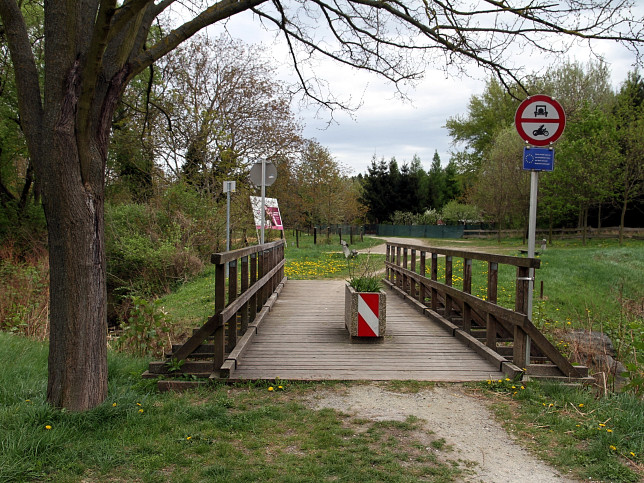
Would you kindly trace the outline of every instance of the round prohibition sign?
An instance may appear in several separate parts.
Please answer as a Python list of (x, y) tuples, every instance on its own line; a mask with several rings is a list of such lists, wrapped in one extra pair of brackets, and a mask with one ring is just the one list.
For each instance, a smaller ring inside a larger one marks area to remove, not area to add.
[(556, 141), (560, 137), (564, 130), (566, 121), (566, 117), (563, 108), (559, 102), (548, 96), (542, 95), (534, 95), (522, 101), (517, 110), (515, 116), (515, 125), (520, 137), (528, 143), (535, 146), (546, 146)]

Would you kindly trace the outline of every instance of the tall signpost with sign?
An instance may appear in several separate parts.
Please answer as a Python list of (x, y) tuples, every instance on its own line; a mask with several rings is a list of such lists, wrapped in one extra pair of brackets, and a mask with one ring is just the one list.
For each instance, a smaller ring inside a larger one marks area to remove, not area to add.
[(264, 220), (265, 214), (265, 188), (272, 185), (276, 179), (277, 175), (277, 170), (274, 164), (263, 159), (259, 162), (258, 162), (253, 165), (250, 171), (250, 180), (257, 186), (261, 186), (261, 211), (262, 221), (260, 230), (260, 244), (264, 244), (265, 236), (265, 224)]
[[(528, 257), (535, 257), (536, 216), (538, 184), (538, 171), (554, 171), (554, 154), (553, 143), (559, 139), (565, 128), (565, 113), (559, 102), (548, 96), (542, 95), (535, 95), (524, 100), (519, 106), (515, 115), (515, 126), (520, 136), (526, 143), (523, 156), (523, 169), (531, 172), (528, 245)], [(529, 274), (528, 300), (527, 315), (532, 321), (534, 280), (534, 269), (531, 268)], [(530, 344), (528, 339), (526, 361), (530, 361)]]

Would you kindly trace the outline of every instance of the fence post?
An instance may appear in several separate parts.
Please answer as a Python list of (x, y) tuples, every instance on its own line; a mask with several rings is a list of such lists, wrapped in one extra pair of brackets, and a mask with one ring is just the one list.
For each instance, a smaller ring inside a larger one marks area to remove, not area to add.
[[(237, 297), (237, 261), (236, 259), (229, 262), (228, 295), (228, 305), (232, 303)], [(234, 314), (227, 322), (228, 327), (227, 348), (228, 353), (232, 351), (237, 343), (237, 314)]]
[[(225, 263), (220, 263), (216, 265), (215, 272), (215, 313), (217, 316), (222, 312), (225, 307)], [(223, 325), (218, 326), (213, 335), (214, 342), (213, 372), (218, 372), (223, 364), (225, 352), (225, 326)]]
[[(420, 265), (419, 270), (420, 274), (424, 277), (426, 276), (426, 252), (421, 250), (420, 255)], [(424, 284), (420, 284), (419, 289), (419, 301), (423, 304), (425, 304), (426, 289)]]
[[(464, 259), (463, 274), (463, 291), (466, 293), (471, 294), (472, 272), (472, 259)], [(472, 314), (471, 307), (465, 300), (463, 303), (463, 329), (467, 334), (471, 333)]]
[[(411, 278), (410, 279), (410, 295), (413, 299), (417, 299), (417, 294), (416, 283), (415, 279)], [(412, 248), (411, 253), (410, 270), (415, 273), (416, 271), (416, 250)]]
[[(241, 293), (245, 293), (249, 287), (249, 260), (247, 255), (241, 259)], [(246, 332), (249, 320), (249, 302), (247, 301), (241, 309), (241, 332), (242, 336)]]
[[(402, 281), (402, 288), (405, 293), (408, 293), (409, 281), (409, 277), (404, 273), (403, 272)], [(408, 248), (404, 246), (403, 251), (403, 268), (406, 270), (408, 267)]]
[[(439, 254), (432, 252), (431, 255), (431, 260), (430, 277), (432, 281), (437, 281), (438, 265), (437, 259)], [(436, 312), (438, 308), (438, 292), (433, 286), (430, 291), (431, 295), (431, 309)]]
[(498, 263), (492, 262), (488, 262), (488, 270), (487, 293), (487, 301), (495, 304), (497, 303), (498, 277)]
[(339, 236), (340, 244), (342, 244), (342, 231), (341, 227), (338, 227), (338, 232)]
[[(453, 271), (453, 259), (451, 255), (445, 256), (445, 285), (452, 287)], [(452, 314), (452, 305), (453, 301), (451, 296), (446, 293), (445, 296), (445, 308), (444, 317), (450, 321)]]
[(354, 242), (353, 235), (353, 225), (350, 225), (350, 243), (352, 246)]
[[(391, 263), (392, 262), (391, 249), (391, 245), (388, 243), (386, 243), (386, 261)], [(388, 265), (386, 268), (386, 280), (393, 283), (392, 272), (391, 268)]]
[(317, 243), (317, 227), (313, 227), (313, 233), (314, 241), (314, 245), (318, 244)]
[[(517, 267), (516, 293), (515, 298), (515, 311), (525, 314), (527, 314), (528, 300), (529, 281), (527, 280), (530, 275), (530, 269), (527, 267)], [(514, 330), (513, 357), (513, 363), (519, 367), (523, 368), (530, 364), (529, 355), (529, 346), (528, 337), (524, 330), (519, 326), (515, 326)]]
[(295, 230), (296, 238), (296, 247), (299, 248), (299, 230), (297, 229)]
[[(250, 284), (251, 286), (256, 283), (257, 279), (257, 275), (258, 261), (257, 253), (252, 253), (250, 256)], [(249, 304), (250, 320), (251, 322), (255, 320), (257, 313), (257, 292), (250, 297)]]
[[(397, 245), (396, 250), (396, 266), (399, 267), (401, 266), (401, 247)], [(402, 288), (402, 283), (403, 283), (400, 271), (398, 269), (396, 272), (396, 286), (400, 288)]]

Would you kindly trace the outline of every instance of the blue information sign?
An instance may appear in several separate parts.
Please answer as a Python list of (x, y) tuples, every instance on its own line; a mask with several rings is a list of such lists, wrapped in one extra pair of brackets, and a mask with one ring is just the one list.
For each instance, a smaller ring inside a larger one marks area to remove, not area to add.
[(526, 170), (549, 171), (553, 171), (554, 167), (554, 150), (547, 148), (524, 147), (523, 164), (523, 169)]

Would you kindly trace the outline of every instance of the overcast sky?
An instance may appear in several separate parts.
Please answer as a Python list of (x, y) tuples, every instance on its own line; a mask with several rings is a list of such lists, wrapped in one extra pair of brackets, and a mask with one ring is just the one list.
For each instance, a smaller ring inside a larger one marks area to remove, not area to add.
[[(388, 160), (394, 155), (399, 163), (410, 162), (415, 153), (419, 156), (425, 169), (429, 169), (435, 150), (439, 153), (443, 166), (449, 161), (452, 148), (445, 124), (449, 117), (467, 114), (467, 104), (472, 95), (481, 95), (484, 89), (486, 73), (472, 66), (472, 78), (447, 78), (441, 70), (426, 71), (425, 78), (414, 87), (407, 90), (409, 101), (405, 102), (396, 97), (394, 87), (375, 75), (339, 66), (336, 62), (316, 66), (316, 72), (329, 83), (329, 87), (342, 99), (351, 99), (354, 105), (360, 104), (359, 109), (351, 115), (335, 111), (333, 122), (329, 124), (330, 116), (326, 111), (316, 112), (316, 108), (295, 109), (304, 126), (304, 136), (309, 139), (315, 139), (329, 150), (334, 158), (354, 174), (365, 173), (373, 156)], [(262, 43), (275, 55), (277, 65), (285, 61), (285, 45), (274, 42), (274, 35), (264, 31), (250, 13), (236, 15), (224, 26), (233, 37), (249, 43)], [(635, 56), (614, 42), (596, 44), (595, 51), (604, 56), (610, 67), (614, 86), (618, 87), (633, 68)], [(518, 55), (511, 60), (520, 66), (529, 61), (536, 65), (526, 65), (528, 72), (544, 67), (538, 59)], [(570, 54), (570, 60), (589, 61), (590, 52), (583, 48), (575, 48)], [(222, 31), (222, 26), (215, 26), (209, 35), (216, 35)], [(279, 69), (287, 80), (290, 74), (286, 68)]]

